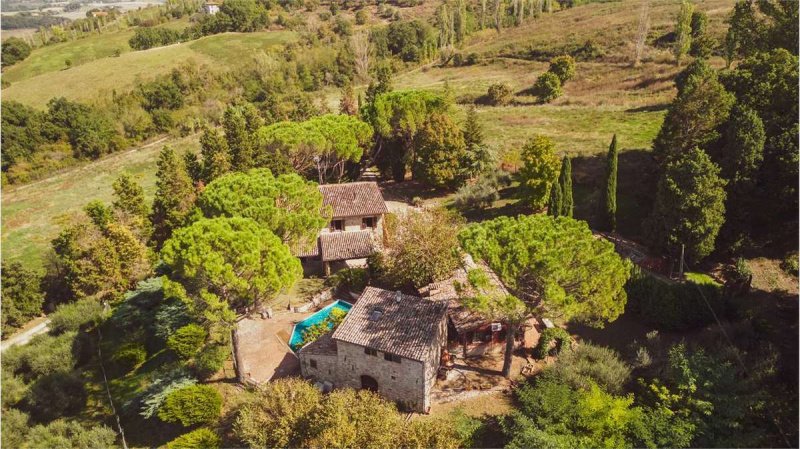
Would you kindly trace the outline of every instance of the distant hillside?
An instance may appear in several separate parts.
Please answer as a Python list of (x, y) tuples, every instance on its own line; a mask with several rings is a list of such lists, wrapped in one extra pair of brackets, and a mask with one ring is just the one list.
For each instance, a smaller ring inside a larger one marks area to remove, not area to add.
[[(88, 101), (103, 93), (108, 94), (113, 89), (121, 91), (131, 88), (137, 79), (149, 79), (168, 72), (188, 60), (207, 65), (214, 70), (225, 71), (246, 55), (294, 40), (297, 34), (288, 30), (250, 33), (228, 33), (210, 36), (184, 43), (142, 51), (130, 51), (119, 56), (108, 56), (66, 69), (52, 71), (14, 82), (13, 77), (5, 79), (13, 84), (2, 91), (3, 100), (14, 100), (36, 107), (43, 107), (52, 97), (63, 96), (72, 100)], [(122, 35), (115, 38), (98, 42), (98, 52), (111, 52), (121, 44)], [(65, 53), (57, 49), (49, 54), (43, 65), (61, 64), (64, 68)], [(19, 71), (25, 70), (27, 66), (20, 63)], [(75, 47), (65, 45), (65, 49), (70, 51)], [(81, 40), (69, 44), (79, 44)], [(39, 51), (51, 50), (47, 47)], [(30, 58), (35, 58), (35, 51)]]

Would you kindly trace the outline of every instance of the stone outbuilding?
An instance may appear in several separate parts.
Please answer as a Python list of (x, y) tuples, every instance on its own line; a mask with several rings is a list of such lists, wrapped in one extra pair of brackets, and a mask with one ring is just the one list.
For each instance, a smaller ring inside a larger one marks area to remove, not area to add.
[[(494, 271), (483, 262), (477, 263), (466, 253), (461, 264), (447, 280), (430, 284), (418, 290), (420, 296), (436, 301), (448, 301), (448, 331), (447, 348), (450, 353), (460, 355), (465, 358), (470, 357), (477, 357), (490, 353), (500, 353), (505, 350), (506, 324), (500, 321), (493, 321), (465, 307), (460, 299), (475, 294), (468, 280), (470, 270), (481, 270), (489, 282), (490, 287), (502, 295), (509, 295), (510, 293)], [(515, 347), (533, 348), (538, 342), (541, 326), (536, 318), (532, 318), (519, 328), (515, 337)]]
[(430, 393), (435, 383), (443, 349), (447, 338), (447, 301), (437, 301), (372, 287), (367, 287), (337, 329), (308, 344), (299, 350), (298, 354), (303, 377), (322, 382), (327, 382), (336, 387), (347, 387), (372, 390), (391, 400), (396, 401), (402, 409), (426, 413), (430, 410)]

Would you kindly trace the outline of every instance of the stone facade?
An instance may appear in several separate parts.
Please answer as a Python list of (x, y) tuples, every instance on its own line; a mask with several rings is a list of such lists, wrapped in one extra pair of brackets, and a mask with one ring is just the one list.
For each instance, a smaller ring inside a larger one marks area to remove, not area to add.
[[(332, 383), (335, 388), (372, 389), (387, 399), (397, 402), (401, 409), (427, 413), (431, 404), (431, 392), (435, 384), (442, 353), (447, 343), (446, 304), (433, 302), (416, 297), (403, 297), (398, 293), (368, 287), (340, 326), (340, 330), (346, 327), (364, 329), (359, 335), (365, 337), (363, 341), (347, 340), (353, 336), (336, 332), (327, 334), (303, 347), (298, 353), (302, 376), (315, 381)], [(359, 318), (360, 313), (371, 315), (376, 310), (382, 310), (386, 316), (376, 320)], [(420, 332), (407, 331), (412, 322), (420, 325)]]

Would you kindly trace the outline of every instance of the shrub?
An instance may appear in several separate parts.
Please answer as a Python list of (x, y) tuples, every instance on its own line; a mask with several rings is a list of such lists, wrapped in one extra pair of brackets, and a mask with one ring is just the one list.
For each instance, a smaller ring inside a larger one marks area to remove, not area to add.
[(369, 17), (368, 13), (366, 9), (359, 9), (355, 14), (355, 21), (357, 25), (362, 25), (366, 24), (369, 18)]
[(536, 79), (533, 90), (541, 103), (549, 103), (562, 95), (561, 81), (555, 73), (545, 72)]
[(182, 435), (167, 443), (166, 446), (167, 449), (219, 449), (221, 446), (221, 439), (213, 430), (206, 428), (200, 428)]
[(48, 421), (63, 417), (77, 414), (84, 409), (88, 396), (84, 386), (86, 381), (76, 373), (62, 372), (57, 372), (41, 377), (32, 384), (25, 400), (32, 417), (38, 421)]
[(251, 447), (302, 447), (304, 435), (301, 430), (306, 427), (313, 412), (319, 407), (322, 396), (308, 381), (292, 378), (287, 378), (265, 384), (263, 388), (259, 390), (237, 410), (233, 426), (235, 434), (242, 442)]
[(560, 382), (566, 383), (574, 389), (589, 389), (593, 382), (607, 391), (614, 394), (620, 394), (631, 373), (631, 369), (625, 362), (621, 360), (616, 352), (608, 348), (584, 343), (571, 350), (562, 351), (557, 362), (547, 368), (546, 375), (558, 378)]
[(223, 345), (207, 345), (195, 359), (193, 363), (194, 372), (202, 379), (206, 379), (221, 370), (230, 353), (227, 347)]
[(327, 281), (339, 288), (345, 289), (355, 293), (363, 291), (369, 281), (369, 273), (367, 269), (363, 268), (348, 268), (340, 271), (329, 277)]
[(182, 367), (181, 368), (168, 370), (162, 373), (149, 385), (139, 398), (139, 401), (131, 401), (125, 404), (126, 407), (134, 406), (139, 407), (138, 412), (144, 419), (149, 419), (155, 415), (161, 407), (165, 400), (171, 393), (184, 387), (196, 384), (197, 380), (192, 376)]
[(786, 272), (795, 276), (797, 276), (799, 267), (798, 266), (798, 252), (790, 252), (783, 260), (781, 264), (781, 268)]
[(478, 63), (480, 58), (480, 57), (477, 53), (473, 52), (471, 52), (466, 56), (465, 61), (465, 65), (474, 65)]
[(479, 179), (474, 183), (465, 185), (458, 189), (453, 200), (453, 205), (460, 210), (483, 209), (490, 207), (494, 201), (499, 200), (499, 193), (496, 187), (489, 183)]
[[(549, 355), (558, 355), (565, 349), (569, 347), (571, 341), (571, 337), (567, 331), (559, 327), (546, 328), (541, 334), (537, 345), (533, 352), (535, 358), (542, 359)], [(556, 342), (555, 346), (551, 348), (551, 342)]]
[(3, 410), (20, 402), (24, 397), (27, 392), (27, 387), (22, 379), (10, 373), (3, 372), (0, 376), (0, 393), (2, 396), (2, 404)]
[(162, 108), (158, 108), (150, 111), (152, 122), (155, 129), (160, 132), (164, 132), (170, 130), (174, 125), (174, 120), (170, 111), (166, 109)]
[(749, 280), (752, 275), (752, 272), (749, 267), (746, 260), (742, 258), (737, 258), (734, 265), (733, 275), (736, 280), (740, 282), (745, 282)]
[(206, 330), (200, 325), (192, 323), (180, 328), (167, 339), (167, 347), (176, 353), (183, 359), (189, 359), (196, 355), (205, 342), (207, 335)]
[(562, 86), (567, 81), (573, 78), (575, 74), (575, 61), (570, 55), (562, 55), (564, 56), (559, 56), (551, 60), (549, 72), (555, 74), (559, 79)]
[(44, 425), (38, 425), (29, 429), (26, 441), (26, 447), (35, 448), (65, 447), (76, 448), (109, 449), (118, 447), (115, 443), (118, 434), (113, 430), (105, 425), (98, 425), (88, 428), (76, 421), (70, 421), (59, 419)]
[(91, 298), (85, 298), (75, 302), (59, 306), (56, 311), (50, 315), (50, 321), (49, 328), (52, 333), (56, 334), (60, 334), (65, 332), (76, 331), (85, 326), (91, 326), (99, 324), (106, 316), (105, 307), (98, 300)]
[(487, 93), (487, 103), (494, 105), (504, 105), (509, 104), (513, 96), (513, 91), (510, 85), (506, 83), (496, 83), (489, 86)]
[(77, 363), (73, 350), (77, 334), (76, 332), (69, 332), (56, 336), (46, 334), (35, 336), (28, 344), (11, 347), (4, 352), (2, 362), (4, 373), (12, 373), (20, 376), (24, 381), (30, 381), (40, 377), (62, 371), (68, 371), (73, 369)]
[(186, 427), (202, 424), (212, 423), (220, 415), (222, 402), (221, 396), (213, 387), (206, 385), (192, 385), (176, 390), (168, 395), (158, 413), (159, 418), (164, 422), (173, 423), (179, 423)]
[(123, 345), (112, 355), (111, 360), (115, 372), (119, 374), (128, 373), (147, 359), (147, 351), (141, 343), (135, 342), (131, 342)]

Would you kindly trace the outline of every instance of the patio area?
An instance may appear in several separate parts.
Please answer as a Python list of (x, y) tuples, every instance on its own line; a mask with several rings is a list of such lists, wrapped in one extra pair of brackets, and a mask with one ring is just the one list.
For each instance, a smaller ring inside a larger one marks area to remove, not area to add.
[(257, 315), (243, 318), (237, 323), (236, 338), (236, 357), (240, 375), (240, 380), (244, 383), (251, 383), (260, 384), (276, 378), (290, 376), (299, 372), (299, 361), (288, 344), (294, 323), (307, 317), (312, 313), (294, 313), (286, 311), (277, 313), (272, 319), (263, 319)]

